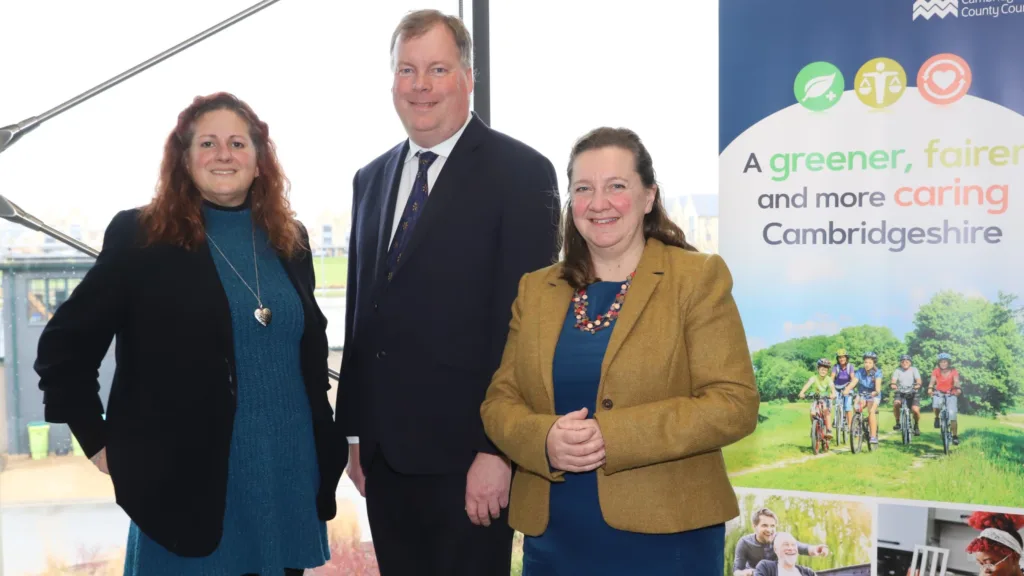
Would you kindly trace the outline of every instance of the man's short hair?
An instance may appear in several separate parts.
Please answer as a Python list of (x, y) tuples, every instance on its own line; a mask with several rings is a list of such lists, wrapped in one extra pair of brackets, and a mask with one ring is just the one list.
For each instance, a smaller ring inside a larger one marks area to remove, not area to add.
[(395, 49), (399, 40), (405, 40), (417, 38), (427, 33), (436, 25), (442, 24), (450, 31), (453, 36), (460, 55), (460, 63), (464, 68), (472, 69), (473, 63), (473, 47), (470, 33), (463, 23), (458, 17), (447, 15), (437, 10), (431, 9), (412, 11), (402, 18), (392, 35), (391, 46), (392, 70), (395, 66)]
[(759, 523), (760, 517), (765, 516), (775, 519), (778, 523), (778, 519), (774, 512), (767, 508), (761, 508), (753, 512), (751, 519), (752, 524), (755, 528)]

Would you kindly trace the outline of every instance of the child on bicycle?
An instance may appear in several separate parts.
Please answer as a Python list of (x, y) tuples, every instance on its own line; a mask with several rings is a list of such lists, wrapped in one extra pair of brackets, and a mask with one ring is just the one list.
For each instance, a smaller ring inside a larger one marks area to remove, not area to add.
[[(866, 352), (863, 356), (863, 366), (856, 371), (850, 383), (844, 391), (844, 395), (849, 395), (855, 388), (857, 392), (856, 402), (858, 410), (868, 409), (870, 443), (878, 445), (877, 416), (877, 407), (880, 399), (883, 374), (882, 370), (876, 366), (877, 356), (874, 352)], [(852, 431), (853, 411), (847, 413), (848, 425)]]
[(943, 352), (937, 355), (938, 365), (932, 372), (928, 389), (928, 395), (932, 397), (932, 404), (935, 417), (934, 428), (940, 428), (939, 418), (942, 405), (945, 403), (950, 424), (953, 445), (958, 445), (957, 398), (961, 393), (960, 384), (960, 376), (957, 370), (951, 366), (951, 355)]
[[(822, 358), (817, 361), (817, 375), (811, 376), (798, 395), (800, 399), (804, 399), (806, 391), (810, 388), (812, 393), (822, 398), (827, 398), (820, 415), (826, 424), (826, 438), (832, 438), (832, 426), (830, 416), (831, 400), (836, 397), (836, 392), (832, 384), (832, 379), (829, 372), (832, 363), (827, 358)], [(814, 401), (810, 409), (810, 416), (812, 423), (815, 417), (819, 415), (818, 402)]]
[(902, 403), (908, 402), (913, 414), (914, 424), (913, 433), (916, 437), (920, 435), (919, 425), (920, 413), (918, 391), (922, 385), (922, 379), (920, 373), (916, 367), (912, 366), (912, 359), (910, 355), (905, 354), (900, 357), (900, 365), (893, 373), (891, 381), (891, 388), (897, 392), (894, 401), (894, 414), (896, 421), (893, 431), (900, 431)]
[(849, 415), (852, 411), (852, 397), (843, 395), (843, 392), (850, 382), (856, 370), (850, 362), (846, 349), (839, 349), (836, 353), (836, 363), (831, 370), (831, 375), (835, 391), (842, 398), (838, 400), (843, 402), (844, 412)]

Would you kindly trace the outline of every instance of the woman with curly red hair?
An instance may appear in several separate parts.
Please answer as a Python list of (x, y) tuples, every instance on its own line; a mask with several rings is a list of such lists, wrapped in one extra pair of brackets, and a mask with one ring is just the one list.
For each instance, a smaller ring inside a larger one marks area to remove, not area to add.
[[(335, 445), (328, 391), (326, 321), (314, 298), (315, 281), (306, 232), (289, 208), (287, 185), (265, 123), (246, 104), (228, 93), (196, 98), (182, 113), (166, 142), (156, 195), (146, 207), (119, 212), (106, 230), (102, 252), (75, 292), (55, 313), (40, 338), (36, 363), (48, 421), (67, 424), (97, 468), (111, 476), (117, 501), (131, 519), (124, 574), (216, 576), (301, 574), (303, 569), (323, 565), (330, 556), (325, 523), (337, 513), (334, 494), (347, 451)], [(114, 338), (116, 369), (105, 411), (99, 394), (98, 369)]]
[(1024, 554), (1024, 539), (1019, 531), (1024, 527), (1024, 516), (1011, 514), (987, 512), (976, 512), (967, 520), (970, 526), (982, 532), (969, 544), (966, 551), (973, 554), (981, 569), (980, 575), (1005, 576), (1020, 576), (1024, 575), (1021, 565), (1021, 559)]

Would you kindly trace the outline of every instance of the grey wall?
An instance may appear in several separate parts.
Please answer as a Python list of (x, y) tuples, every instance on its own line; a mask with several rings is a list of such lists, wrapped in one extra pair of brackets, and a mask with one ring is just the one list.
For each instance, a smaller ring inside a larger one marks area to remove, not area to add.
[[(29, 452), (28, 431), (27, 427), (30, 422), (43, 421), (44, 411), (42, 393), (38, 387), (38, 377), (33, 368), (38, 340), (45, 326), (40, 323), (32, 323), (29, 318), (28, 296), (30, 280), (42, 278), (82, 278), (89, 266), (79, 265), (74, 267), (55, 271), (33, 270), (4, 272), (3, 288), (4, 292), (3, 323), (6, 347), (4, 369), (7, 439), (7, 452), (14, 454), (25, 454)], [(71, 450), (70, 432), (66, 426), (61, 424), (50, 424), (50, 452), (67, 452)], [(105, 404), (114, 370), (113, 343), (99, 369), (100, 393)]]

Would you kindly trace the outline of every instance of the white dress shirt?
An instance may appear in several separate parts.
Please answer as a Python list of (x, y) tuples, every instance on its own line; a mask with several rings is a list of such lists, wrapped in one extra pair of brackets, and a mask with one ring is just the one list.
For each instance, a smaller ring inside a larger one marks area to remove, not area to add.
[[(426, 149), (409, 139), (409, 149), (403, 163), (397, 198), (394, 210), (392, 232), (389, 241), (389, 248), (399, 225), (414, 184), (418, 167), (418, 159), (415, 155), (421, 151), (431, 151), (438, 155), (429, 168), (427, 173), (428, 185), (428, 197), (447, 159), (451, 154), (456, 144), (473, 117), (470, 113), (460, 129), (450, 137), (432, 148)], [(348, 444), (359, 444), (359, 437), (347, 437)]]
[(403, 163), (397, 198), (394, 210), (392, 232), (389, 241), (389, 248), (399, 225), (414, 184), (418, 167), (418, 159), (416, 154), (421, 151), (430, 151), (438, 155), (429, 168), (427, 173), (428, 185), (428, 198), (445, 163), (472, 117), (471, 113), (460, 129), (448, 139), (429, 149), (422, 148), (410, 139), (408, 152)]

